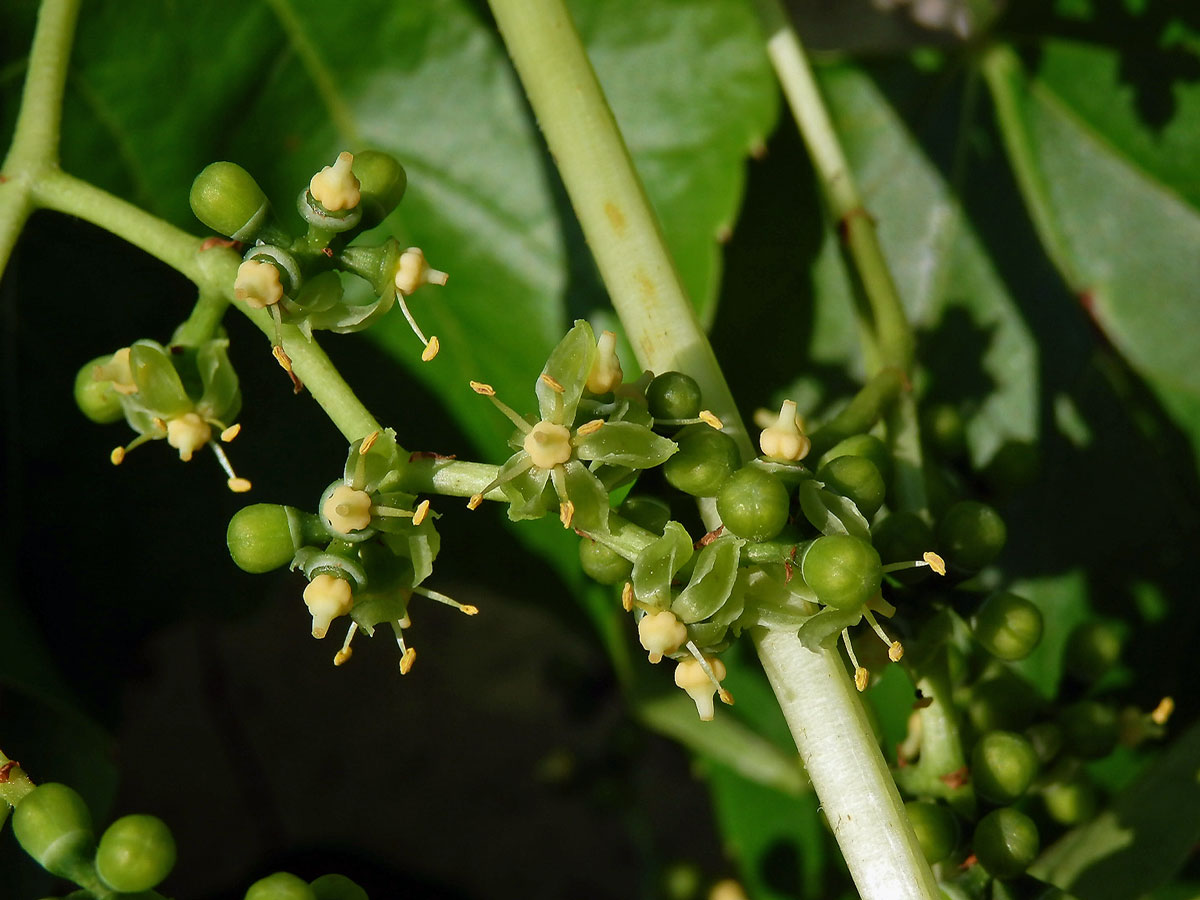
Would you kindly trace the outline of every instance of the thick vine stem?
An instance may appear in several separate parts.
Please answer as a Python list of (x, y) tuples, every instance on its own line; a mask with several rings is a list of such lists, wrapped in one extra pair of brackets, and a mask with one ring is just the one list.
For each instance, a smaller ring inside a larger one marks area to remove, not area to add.
[(737, 440), (745, 458), (754, 453), (728, 387), (683, 288), (642, 185), (568, 12), (561, 0), (489, 0), (492, 11), (550, 149), (612, 301), (642, 367), (658, 372), (673, 370), (685, 371), (699, 382), (707, 405), (724, 423), (726, 432)]
[(815, 653), (806, 649), (793, 633), (755, 629), (752, 634), (765, 670), (799, 748), (804, 763), (862, 900), (938, 900), (941, 895), (909, 823), (899, 793), (875, 742), (869, 722), (839, 655), (833, 649)]

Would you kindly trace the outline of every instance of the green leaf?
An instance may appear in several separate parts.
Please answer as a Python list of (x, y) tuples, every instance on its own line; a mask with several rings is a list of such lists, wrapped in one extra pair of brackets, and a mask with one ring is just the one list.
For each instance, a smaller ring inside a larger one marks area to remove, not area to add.
[(1195, 725), (1177, 738), (1157, 762), (1115, 798), (1110, 808), (1088, 823), (1071, 831), (1043, 853), (1031, 871), (1037, 876), (1079, 896), (1097, 900), (1132, 900), (1159, 886), (1176, 873), (1191, 854), (1200, 836), (1200, 725)]

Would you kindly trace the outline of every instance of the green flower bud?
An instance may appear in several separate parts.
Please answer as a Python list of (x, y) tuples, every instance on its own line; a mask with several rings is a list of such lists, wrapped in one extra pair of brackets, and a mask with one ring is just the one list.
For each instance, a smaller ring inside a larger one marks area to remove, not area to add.
[(988, 800), (1000, 804), (1011, 803), (1020, 798), (1027, 791), (1038, 771), (1038, 757), (1030, 741), (1015, 732), (993, 731), (982, 736), (976, 743), (971, 755), (971, 778), (979, 795)]
[(791, 496), (780, 480), (768, 471), (753, 465), (746, 465), (727, 479), (717, 495), (717, 511), (728, 530), (734, 534), (751, 541), (764, 541), (776, 536), (787, 523)]
[(801, 576), (824, 605), (847, 611), (858, 610), (879, 591), (882, 581), (882, 566), (878, 554), (870, 544), (863, 540), (849, 535), (828, 535), (819, 538), (809, 545), (801, 561)]
[(13, 817), (12, 827), (18, 842), (29, 855), (51, 874), (70, 879), (89, 867), (95, 844), (91, 816), (84, 801), (77, 792), (63, 784), (50, 782), (38, 785), (17, 804)]
[(199, 220), (218, 233), (243, 242), (252, 241), (262, 229), (270, 214), (270, 204), (265, 194), (251, 175), (239, 165), (231, 162), (214, 162), (207, 166), (194, 180), (189, 197), (191, 208)]
[(1050, 783), (1042, 791), (1042, 801), (1047, 813), (1056, 823), (1069, 827), (1075, 826), (1092, 818), (1099, 808), (1099, 797), (1097, 788), (1082, 770), (1072, 777)]
[(996, 510), (985, 504), (974, 501), (960, 501), (949, 508), (937, 525), (938, 551), (950, 566), (965, 572), (977, 572), (995, 559), (1003, 548), (1006, 541), (1006, 526)]
[(254, 882), (245, 893), (244, 900), (317, 900), (317, 895), (311, 887), (297, 876), (286, 872), (278, 872)]
[(582, 568), (587, 575), (602, 584), (609, 585), (620, 584), (628, 580), (632, 572), (632, 563), (610, 548), (589, 538), (582, 538), (579, 547), (579, 555)]
[[(874, 463), (864, 456), (847, 455), (834, 458), (820, 467), (816, 475), (818, 480), (824, 482), (827, 488), (851, 500), (867, 520), (873, 517), (883, 503), (886, 490), (883, 479)], [(921, 551), (930, 549), (930, 544)], [(920, 554), (911, 558), (920, 559)]]
[(1031, 601), (1012, 593), (1002, 591), (988, 597), (975, 614), (972, 624), (975, 637), (988, 652), (1000, 659), (1007, 661), (1016, 661), (1024, 658), (1032, 652), (1040, 641), (1042, 635), (1043, 623), (1041, 612)]
[(992, 812), (982, 818), (976, 826), (973, 841), (973, 850), (979, 862), (989, 874), (998, 879), (1010, 879), (1021, 875), (1035, 859), (1040, 847), (1040, 839), (1036, 824), (1027, 816), (1012, 807), (1003, 807)]
[(349, 878), (336, 874), (327, 874), (316, 879), (309, 884), (317, 900), (369, 900), (366, 892)]
[(930, 801), (910, 801), (905, 804), (905, 809), (926, 860), (932, 864), (947, 858), (955, 850), (960, 838), (960, 829), (958, 820), (946, 806)]
[(122, 395), (113, 388), (113, 381), (97, 377), (97, 369), (110, 362), (113, 357), (109, 355), (94, 359), (83, 366), (76, 375), (74, 386), (74, 397), (77, 405), (87, 418), (99, 424), (109, 424), (120, 420), (123, 416)]
[(880, 439), (869, 434), (859, 434), (843, 439), (821, 457), (819, 465), (824, 466), (834, 459), (844, 456), (859, 456), (867, 458), (874, 463), (885, 483), (890, 483), (892, 471), (892, 461), (887, 446)]
[(406, 174), (401, 164), (393, 157), (383, 152), (367, 150), (355, 155), (352, 168), (360, 184), (362, 216), (361, 224), (362, 228), (371, 228), (382, 222), (401, 202), (407, 186)]
[(928, 442), (933, 451), (944, 459), (955, 460), (962, 458), (967, 450), (965, 423), (957, 408), (949, 404), (936, 404), (925, 409), (921, 417), (921, 432)]
[(1057, 721), (1063, 731), (1065, 748), (1068, 752), (1086, 759), (1097, 759), (1105, 757), (1115, 748), (1119, 733), (1118, 712), (1111, 706), (1095, 701), (1081, 701), (1061, 711)]
[(1088, 622), (1075, 628), (1068, 639), (1064, 656), (1064, 667), (1072, 677), (1086, 684), (1097, 681), (1111, 670), (1119, 661), (1123, 640), (1122, 630), (1115, 623), (1103, 622)]
[(288, 506), (260, 503), (243, 508), (233, 515), (227, 530), (227, 545), (234, 562), (245, 571), (257, 574), (271, 571), (288, 563), (300, 547), (327, 541), (329, 536), (317, 517)]
[(106, 886), (123, 893), (135, 893), (149, 890), (161, 882), (170, 872), (176, 861), (176, 845), (171, 831), (162, 820), (150, 815), (128, 815), (113, 822), (102, 835), (95, 859), (97, 872)]
[(664, 476), (673, 487), (694, 496), (714, 496), (725, 482), (740, 465), (740, 454), (733, 438), (704, 424), (687, 426), (675, 436), (679, 451), (665, 461), (662, 469)]
[(681, 372), (671, 371), (662, 374), (654, 378), (646, 389), (646, 396), (650, 413), (657, 419), (694, 419), (699, 415), (701, 404), (701, 390), (695, 379)]

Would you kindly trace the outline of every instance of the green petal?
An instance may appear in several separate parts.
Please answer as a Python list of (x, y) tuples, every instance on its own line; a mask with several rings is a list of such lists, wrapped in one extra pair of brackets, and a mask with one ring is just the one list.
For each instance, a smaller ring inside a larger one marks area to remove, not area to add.
[(670, 609), (684, 624), (693, 624), (710, 618), (729, 600), (737, 578), (740, 549), (745, 542), (729, 534), (717, 539), (703, 548), (700, 552), (689, 583), (672, 603)]
[(575, 412), (592, 366), (596, 351), (596, 342), (592, 329), (586, 321), (578, 320), (573, 327), (553, 350), (541, 374), (550, 376), (563, 387), (564, 391), (561, 395), (539, 378), (535, 387), (542, 419), (569, 426), (573, 423)]
[(573, 527), (590, 534), (608, 534), (609, 495), (602, 482), (578, 460), (570, 460), (564, 465), (567, 496), (574, 507)]
[(166, 350), (155, 341), (139, 340), (130, 347), (130, 364), (134, 381), (138, 389), (133, 398), (136, 404), (152, 415), (167, 419), (192, 411), (193, 403), (186, 393), (179, 375), (174, 367)]
[(643, 469), (660, 465), (679, 449), (674, 442), (658, 435), (645, 426), (628, 422), (608, 422), (592, 433), (574, 439), (573, 443), (580, 459)]
[(828, 649), (833, 646), (842, 630), (858, 624), (862, 617), (862, 609), (854, 610), (844, 610), (831, 607), (826, 607), (806, 621), (800, 628), (797, 635), (801, 643), (808, 649), (815, 652), (820, 649)]
[(666, 526), (663, 536), (646, 547), (639, 555), (634, 565), (631, 578), (635, 594), (639, 601), (661, 610), (669, 607), (672, 599), (671, 583), (675, 575), (690, 559), (693, 554), (693, 543), (685, 528), (677, 522), (671, 521)]
[(515, 454), (502, 466), (498, 478), (500, 488), (510, 503), (508, 513), (510, 520), (517, 521), (540, 518), (549, 509), (546, 489), (550, 476), (550, 470), (533, 467), (521, 472), (521, 466), (528, 466), (529, 456), (524, 450)]
[(847, 498), (824, 489), (821, 482), (811, 479), (801, 483), (798, 492), (801, 508), (809, 522), (824, 535), (849, 535), (870, 541), (869, 525), (852, 501)]
[(350, 613), (351, 619), (371, 637), (377, 624), (394, 622), (405, 617), (407, 610), (407, 604), (411, 596), (411, 591), (397, 589), (393, 591), (374, 593), (367, 593), (356, 597)]
[(388, 428), (376, 439), (366, 454), (359, 453), (363, 440), (356, 441), (350, 446), (343, 472), (343, 479), (347, 484), (370, 493), (375, 493), (382, 490), (386, 491), (398, 478), (403, 465), (396, 447), (394, 430)]
[(205, 342), (197, 352), (196, 364), (200, 375), (203, 392), (197, 407), (201, 414), (229, 425), (235, 421), (240, 411), (242, 399), (237, 375), (227, 355), (228, 339), (221, 338)]

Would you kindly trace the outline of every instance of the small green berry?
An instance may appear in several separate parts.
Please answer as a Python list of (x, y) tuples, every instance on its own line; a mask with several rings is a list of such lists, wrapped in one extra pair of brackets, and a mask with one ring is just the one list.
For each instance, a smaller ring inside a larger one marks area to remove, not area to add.
[(240, 241), (252, 241), (268, 220), (270, 205), (265, 194), (251, 175), (243, 167), (231, 162), (214, 162), (205, 167), (195, 179), (191, 188), (189, 200), (193, 212), (200, 221), (218, 233)]
[(97, 873), (107, 886), (122, 893), (135, 893), (149, 890), (159, 884), (170, 872), (176, 860), (176, 845), (171, 831), (161, 819), (150, 815), (129, 815), (116, 820), (105, 831), (101, 838), (95, 859)]
[(1099, 798), (1096, 785), (1081, 771), (1073, 777), (1048, 784), (1042, 791), (1042, 801), (1047, 813), (1052, 820), (1064, 826), (1071, 827), (1091, 819), (1096, 813), (1099, 807)]
[(1021, 731), (1030, 725), (1039, 709), (1039, 700), (1036, 690), (1024, 679), (1010, 670), (1004, 668), (1001, 672), (974, 685), (970, 690), (967, 702), (967, 713), (973, 727), (980, 734), (999, 729), (1014, 731)]
[(829, 535), (818, 538), (808, 547), (801, 561), (801, 576), (816, 594), (822, 604), (844, 610), (853, 610), (862, 606), (879, 592), (882, 581), (882, 567), (878, 554), (872, 546), (859, 538), (847, 535)]
[(1080, 701), (1060, 711), (1057, 721), (1063, 731), (1065, 749), (1074, 755), (1087, 759), (1097, 759), (1105, 757), (1115, 748), (1119, 733), (1118, 713), (1112, 706), (1095, 701)]
[(286, 872), (277, 872), (255, 882), (245, 893), (244, 900), (318, 900), (317, 894), (310, 886), (297, 876)]
[(271, 571), (288, 563), (293, 557), (297, 549), (293, 538), (288, 508), (277, 504), (260, 503), (243, 508), (233, 515), (227, 530), (227, 544), (234, 562), (245, 571), (258, 574)]
[[(818, 480), (824, 482), (827, 488), (850, 499), (866, 519), (871, 519), (882, 505), (887, 490), (877, 467), (871, 460), (863, 456), (845, 455), (833, 459), (821, 466), (816, 475)], [(923, 549), (931, 549), (931, 544)], [(919, 555), (910, 558), (919, 559)]]
[(94, 845), (91, 815), (80, 795), (67, 785), (50, 782), (38, 785), (17, 804), (12, 819), (13, 832), (22, 848), (47, 871), (58, 876), (68, 878), (90, 863)]
[(892, 471), (892, 459), (886, 444), (878, 438), (869, 434), (858, 434), (844, 439), (829, 450), (820, 458), (819, 465), (823, 467), (836, 458), (847, 456), (858, 456), (867, 458), (875, 465), (885, 484), (890, 482)]
[(714, 496), (725, 482), (740, 466), (740, 455), (735, 441), (731, 437), (704, 424), (699, 424), (685, 427), (674, 437), (679, 449), (661, 465), (664, 477), (674, 488), (694, 496)]
[(965, 423), (957, 408), (949, 404), (941, 403), (927, 407), (923, 412), (921, 418), (921, 432), (934, 452), (943, 459), (956, 460), (964, 456), (967, 449)]
[(1088, 622), (1077, 626), (1068, 638), (1064, 655), (1064, 668), (1074, 678), (1086, 684), (1096, 682), (1111, 670), (1120, 659), (1123, 637), (1120, 627), (1111, 622)]
[(753, 465), (746, 465), (727, 479), (717, 495), (717, 511), (727, 529), (737, 536), (753, 541), (764, 541), (776, 537), (787, 523), (790, 504), (789, 492), (779, 479), (768, 471)]
[(632, 572), (632, 563), (610, 548), (599, 542), (588, 538), (582, 538), (579, 545), (579, 555), (582, 568), (587, 575), (601, 584), (610, 585), (621, 584), (629, 579)]
[(904, 807), (926, 860), (931, 864), (946, 859), (955, 850), (960, 838), (960, 829), (958, 820), (948, 808), (938, 803), (927, 801), (908, 801)]
[(1021, 735), (1005, 731), (992, 731), (982, 736), (976, 743), (971, 756), (971, 778), (979, 795), (993, 803), (1002, 804), (1011, 803), (1023, 796), (1030, 786), (1038, 771), (1038, 757), (1031, 742)]
[(683, 373), (673, 371), (660, 374), (652, 380), (646, 390), (646, 398), (651, 415), (657, 419), (694, 419), (699, 415), (702, 399), (701, 390), (696, 380)]
[(966, 572), (978, 571), (995, 559), (1003, 548), (1006, 541), (1006, 526), (996, 510), (985, 504), (974, 501), (960, 501), (949, 508), (939, 522), (937, 528), (938, 550), (949, 565)]
[(1012, 593), (1002, 591), (989, 596), (980, 607), (973, 618), (973, 631), (976, 638), (985, 649), (994, 656), (1005, 661), (1016, 661), (1024, 658), (1032, 652), (1040, 641), (1043, 629), (1043, 619), (1040, 611), (1031, 601)]
[(987, 872), (997, 879), (1010, 879), (1021, 875), (1035, 859), (1040, 848), (1040, 838), (1036, 824), (1027, 816), (1012, 807), (1002, 807), (984, 816), (976, 826), (973, 841), (973, 850), (979, 862)]
[(366, 892), (349, 878), (336, 874), (328, 874), (320, 877), (311, 882), (310, 886), (317, 900), (369, 900)]
[(83, 366), (77, 373), (74, 384), (74, 398), (77, 405), (87, 418), (99, 424), (109, 424), (120, 420), (124, 414), (120, 393), (115, 390), (111, 381), (97, 378), (97, 369), (109, 363), (113, 357), (109, 355), (94, 359)]
[(626, 498), (618, 510), (619, 514), (634, 524), (656, 534), (661, 535), (671, 517), (670, 508), (667, 503), (656, 497), (641, 495), (634, 495)]
[(406, 173), (400, 162), (387, 153), (365, 150), (354, 155), (352, 169), (360, 184), (362, 216), (361, 224), (362, 228), (372, 228), (380, 223), (395, 210), (403, 198), (407, 185)]

